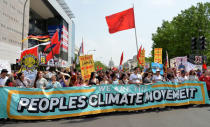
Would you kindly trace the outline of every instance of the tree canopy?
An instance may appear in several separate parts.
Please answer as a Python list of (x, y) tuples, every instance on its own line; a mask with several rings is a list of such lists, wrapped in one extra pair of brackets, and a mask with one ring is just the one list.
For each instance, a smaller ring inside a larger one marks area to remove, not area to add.
[(157, 28), (156, 32), (152, 36), (153, 44), (152, 49), (153, 47), (152, 54), (153, 58), (154, 56), (154, 48), (163, 48), (163, 60), (165, 60), (166, 53), (166, 49), (168, 51), (169, 59), (172, 58), (180, 56), (186, 56), (195, 53), (191, 51), (191, 41), (192, 37), (196, 37), (199, 38), (199, 36), (205, 36), (207, 41), (207, 49), (204, 51), (199, 51), (201, 55), (202, 54), (203, 54), (207, 56), (207, 63), (210, 64), (210, 12), (210, 2), (205, 2), (207, 3), (199, 3), (195, 6), (192, 6), (188, 9), (181, 11), (181, 13), (176, 16), (171, 20), (173, 21), (163, 21), (162, 26)]

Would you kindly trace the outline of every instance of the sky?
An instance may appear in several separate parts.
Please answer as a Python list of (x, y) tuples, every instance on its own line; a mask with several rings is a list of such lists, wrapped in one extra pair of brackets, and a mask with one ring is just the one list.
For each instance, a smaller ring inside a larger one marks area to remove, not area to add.
[[(170, 21), (176, 16), (183, 10), (187, 9), (199, 2), (206, 2), (210, 0), (65, 0), (76, 17), (72, 20), (74, 20), (76, 29), (75, 42), (77, 47), (80, 47), (83, 38), (85, 54), (89, 53), (93, 55), (94, 60), (100, 61), (107, 65), (111, 58), (114, 62), (115, 66), (119, 66), (121, 53), (124, 52), (124, 62), (136, 55), (137, 49), (136, 50), (135, 30), (131, 29), (119, 32), (112, 34), (109, 33), (108, 28), (105, 17), (110, 15), (131, 8), (134, 4), (135, 21), (137, 33), (138, 46), (142, 45), (146, 51), (146, 57), (151, 56), (152, 44), (152, 34), (156, 32), (157, 28), (161, 26), (163, 20), (167, 20)], [(94, 49), (96, 51), (90, 51)]]

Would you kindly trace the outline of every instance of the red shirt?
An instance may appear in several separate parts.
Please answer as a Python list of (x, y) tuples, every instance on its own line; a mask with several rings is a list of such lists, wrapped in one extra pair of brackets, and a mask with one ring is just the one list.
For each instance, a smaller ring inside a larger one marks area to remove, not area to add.
[(209, 92), (210, 88), (210, 77), (208, 75), (208, 77), (203, 75), (198, 79), (201, 81), (207, 82), (206, 83), (207, 89)]

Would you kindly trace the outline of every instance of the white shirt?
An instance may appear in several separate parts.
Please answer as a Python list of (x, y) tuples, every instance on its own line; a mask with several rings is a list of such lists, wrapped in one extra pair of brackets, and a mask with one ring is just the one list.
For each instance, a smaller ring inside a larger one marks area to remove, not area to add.
[(4, 79), (0, 77), (0, 86), (5, 86), (6, 84), (6, 80), (7, 82), (8, 77), (5, 77)]
[(120, 81), (117, 80), (113, 81), (112, 85), (113, 84), (119, 84), (119, 82)]
[(164, 79), (163, 78), (161, 75), (157, 76), (158, 75), (153, 75), (152, 80), (153, 81), (158, 82), (160, 82)]
[(129, 80), (135, 83), (140, 83), (141, 79), (142, 81), (142, 76), (139, 74), (131, 74), (129, 78)]
[(188, 78), (188, 80), (193, 81), (198, 81), (198, 77), (195, 75), (189, 75)]
[(184, 82), (184, 81), (188, 80), (187, 76), (183, 77), (181, 76), (179, 77), (178, 78), (179, 83), (180, 82)]
[(42, 79), (37, 80), (36, 84), (36, 88), (41, 88), (46, 87), (48, 83), (46, 79), (44, 78), (40, 78)]

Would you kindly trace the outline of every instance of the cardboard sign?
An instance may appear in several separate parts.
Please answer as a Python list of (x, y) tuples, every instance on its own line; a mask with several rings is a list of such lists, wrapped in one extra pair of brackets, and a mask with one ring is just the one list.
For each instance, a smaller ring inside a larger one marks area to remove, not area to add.
[(91, 72), (94, 72), (95, 71), (93, 57), (92, 55), (87, 55), (83, 56), (79, 56), (80, 63), (81, 73), (84, 80), (88, 80), (90, 78)]

